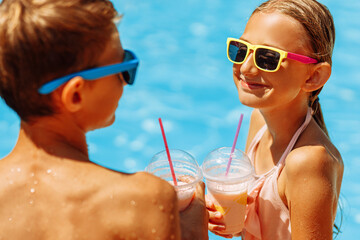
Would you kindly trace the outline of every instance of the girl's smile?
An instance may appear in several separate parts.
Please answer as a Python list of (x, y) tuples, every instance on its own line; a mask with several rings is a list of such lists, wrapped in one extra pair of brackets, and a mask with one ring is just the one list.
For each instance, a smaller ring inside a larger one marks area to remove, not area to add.
[(268, 88), (268, 86), (264, 84), (254, 81), (248, 81), (241, 78), (240, 79), (239, 81), (241, 86), (245, 91), (246, 89), (251, 90), (256, 90), (261, 89)]

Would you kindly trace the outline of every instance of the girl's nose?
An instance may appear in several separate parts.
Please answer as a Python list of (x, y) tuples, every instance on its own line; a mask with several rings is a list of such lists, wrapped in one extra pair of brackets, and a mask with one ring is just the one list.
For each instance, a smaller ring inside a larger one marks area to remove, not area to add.
[(245, 76), (250, 78), (257, 75), (259, 73), (259, 69), (256, 66), (253, 59), (254, 56), (252, 55), (255, 53), (251, 52), (247, 57), (247, 58), (244, 62), (240, 67), (240, 70), (241, 74)]

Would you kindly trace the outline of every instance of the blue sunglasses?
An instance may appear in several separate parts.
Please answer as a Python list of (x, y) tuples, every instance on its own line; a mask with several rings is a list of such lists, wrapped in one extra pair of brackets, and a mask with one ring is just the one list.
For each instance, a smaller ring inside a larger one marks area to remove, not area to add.
[(95, 80), (99, 78), (104, 77), (115, 74), (122, 73), (123, 77), (127, 84), (132, 85), (135, 80), (136, 72), (139, 62), (139, 60), (133, 52), (129, 50), (124, 50), (124, 58), (123, 62), (115, 64), (93, 68), (78, 72), (74, 73), (58, 78), (46, 83), (39, 88), (38, 92), (41, 94), (48, 94), (52, 92), (65, 83), (69, 81), (76, 76), (80, 76), (86, 80)]

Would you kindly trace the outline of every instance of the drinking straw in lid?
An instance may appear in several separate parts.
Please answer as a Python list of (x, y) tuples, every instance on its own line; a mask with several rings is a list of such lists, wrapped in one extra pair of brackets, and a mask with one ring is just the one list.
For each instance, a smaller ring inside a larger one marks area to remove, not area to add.
[(227, 176), (230, 169), (230, 167), (232, 159), (232, 155), (235, 149), (236, 144), (238, 137), (239, 133), (243, 118), (243, 114), (241, 114), (240, 117), (236, 132), (233, 144), (230, 155), (226, 170), (225, 176)]
[(172, 176), (173, 180), (175, 186), (177, 186), (177, 181), (176, 179), (174, 170), (170, 154), (164, 130), (161, 118), (159, 118), (159, 122), (162, 133), (163, 138), (165, 146), (165, 148), (166, 150), (169, 163)]

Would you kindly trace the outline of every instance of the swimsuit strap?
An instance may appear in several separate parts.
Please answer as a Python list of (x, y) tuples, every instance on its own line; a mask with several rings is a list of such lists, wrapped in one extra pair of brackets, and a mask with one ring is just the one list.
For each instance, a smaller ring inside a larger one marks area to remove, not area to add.
[(293, 148), (301, 133), (303, 132), (310, 122), (310, 121), (312, 118), (312, 110), (309, 108), (307, 112), (307, 114), (305, 120), (298, 130), (296, 131), (288, 145), (286, 149), (282, 155), (278, 163), (278, 165), (283, 165), (285, 159), (290, 152)]
[[(309, 108), (304, 122), (303, 123), (295, 133), (289, 143), (287, 147), (281, 157), (277, 165), (283, 164), (284, 161), (287, 156), (292, 149), (301, 133), (303, 132), (309, 123), (312, 117), (312, 110), (313, 109)], [(254, 165), (255, 152), (255, 148), (258, 144), (266, 130), (267, 130), (267, 125), (265, 124), (257, 133), (253, 139), (249, 147), (248, 154), (249, 158)]]

